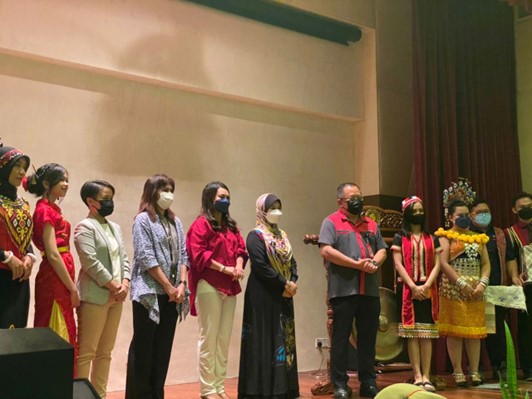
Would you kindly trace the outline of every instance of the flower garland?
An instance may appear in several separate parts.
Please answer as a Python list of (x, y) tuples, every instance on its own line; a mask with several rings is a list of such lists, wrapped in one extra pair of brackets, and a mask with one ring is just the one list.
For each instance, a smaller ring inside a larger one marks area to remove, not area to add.
[(470, 232), (466, 234), (457, 232), (451, 229), (449, 230), (445, 230), (440, 227), (434, 234), (439, 237), (445, 237), (450, 240), (452, 239), (461, 241), (467, 244), (471, 244), (476, 243), (485, 245), (489, 242), (489, 238), (485, 233), (478, 234)]
[(445, 237), (450, 240), (455, 240), (464, 243), (464, 247), (466, 254), (468, 258), (472, 258), (476, 257), (481, 243), (485, 245), (489, 241), (489, 237), (485, 233), (478, 234), (470, 232), (468, 234), (462, 233), (457, 232), (453, 230), (444, 230), (443, 228), (439, 228), (435, 233), (436, 236), (441, 237)]

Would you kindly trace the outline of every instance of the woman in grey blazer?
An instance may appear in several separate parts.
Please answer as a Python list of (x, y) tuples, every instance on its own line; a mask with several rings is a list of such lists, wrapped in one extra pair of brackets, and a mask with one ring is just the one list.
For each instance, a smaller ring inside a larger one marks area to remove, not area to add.
[(78, 335), (79, 351), (77, 361), (77, 377), (89, 379), (101, 397), (105, 398), (111, 360), (111, 353), (115, 343), (123, 305), (129, 291), (130, 267), (119, 225), (106, 219), (113, 211), (114, 207), (113, 199), (115, 191), (113, 186), (105, 181), (96, 180), (87, 182), (82, 186), (80, 194), (83, 201), (89, 209), (88, 217), (77, 224), (74, 235), (74, 240), (81, 264), (81, 270), (78, 281), (81, 303), (78, 309)]

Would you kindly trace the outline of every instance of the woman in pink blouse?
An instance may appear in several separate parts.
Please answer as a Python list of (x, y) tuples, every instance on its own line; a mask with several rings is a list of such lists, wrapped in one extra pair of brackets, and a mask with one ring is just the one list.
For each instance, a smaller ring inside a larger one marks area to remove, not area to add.
[(198, 317), (200, 330), (199, 345), (200, 393), (202, 399), (229, 399), (224, 387), (229, 345), (232, 329), (237, 294), (241, 292), (239, 281), (245, 275), (243, 270), (247, 259), (244, 241), (234, 221), (229, 215), (230, 195), (229, 190), (223, 182), (211, 182), (204, 187), (202, 194), (202, 208), (201, 213), (188, 230), (186, 243), (190, 263), (189, 280), (191, 295), (191, 314)]

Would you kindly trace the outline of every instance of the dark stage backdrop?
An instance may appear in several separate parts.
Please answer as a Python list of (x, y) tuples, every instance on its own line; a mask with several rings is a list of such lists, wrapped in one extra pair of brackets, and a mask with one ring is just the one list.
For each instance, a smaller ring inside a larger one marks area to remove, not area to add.
[[(516, 98), (513, 9), (506, 3), (495, 0), (445, 0), (437, 1), (413, 0), (414, 129), (416, 190), (428, 206), (428, 225), (434, 229), (443, 224), (442, 190), (461, 177), (469, 178), (478, 196), (486, 199), (491, 205), (494, 225), (504, 227), (509, 226), (515, 220), (511, 210), (511, 199), (521, 188), (521, 182), (516, 115)], [(439, 339), (433, 357), (436, 373), (449, 370), (444, 339)], [(484, 355), (483, 365), (488, 361)]]
[(513, 9), (507, 3), (496, 0), (447, 0), (437, 1), (413, 0), (414, 127), (416, 191), (424, 200), (428, 208), (428, 222), (430, 227), (435, 229), (443, 224), (442, 190), (461, 177), (469, 178), (478, 196), (487, 200), (491, 206), (495, 226), (507, 227), (515, 221), (511, 209), (511, 198), (521, 190), (521, 181), (516, 116), (516, 98)]

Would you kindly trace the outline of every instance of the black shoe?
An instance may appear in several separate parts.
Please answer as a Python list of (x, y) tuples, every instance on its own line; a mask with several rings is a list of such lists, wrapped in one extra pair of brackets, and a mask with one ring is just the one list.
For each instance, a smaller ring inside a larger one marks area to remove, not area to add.
[(335, 388), (334, 391), (334, 399), (348, 399), (351, 397), (352, 393), (352, 389), (349, 387), (345, 388)]
[(360, 388), (359, 395), (361, 397), (369, 398), (373, 398), (380, 392), (378, 388), (374, 385), (366, 385), (368, 386), (363, 386)]

